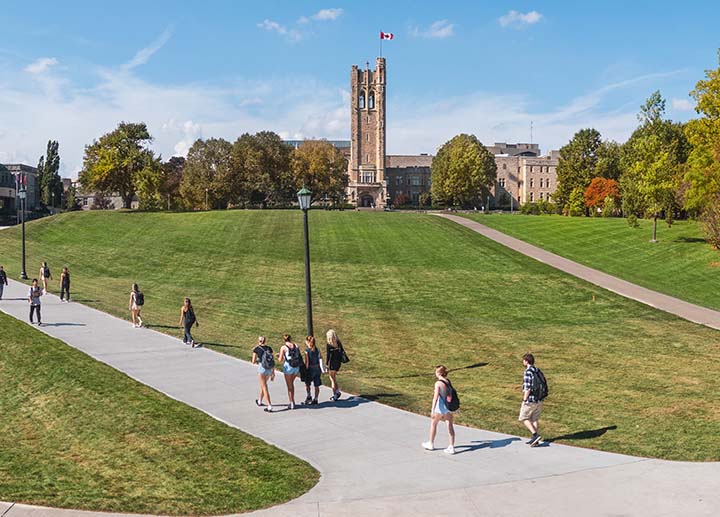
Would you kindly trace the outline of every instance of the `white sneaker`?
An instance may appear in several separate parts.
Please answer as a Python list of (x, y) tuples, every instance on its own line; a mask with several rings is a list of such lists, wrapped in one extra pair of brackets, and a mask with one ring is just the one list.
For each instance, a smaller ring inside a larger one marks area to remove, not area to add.
[(138, 318), (138, 327), (142, 327), (143, 323), (143, 322), (141, 318)]
[(433, 449), (434, 451), (434, 446), (431, 442), (427, 441), (429, 442), (423, 442), (421, 445), (424, 449), (432, 451)]
[(289, 409), (292, 410), (296, 409), (295, 408), (295, 404), (294, 403), (290, 403), (289, 405)]
[(450, 445), (445, 449), (443, 451), (444, 453), (449, 454), (455, 454), (455, 451), (454, 446)]

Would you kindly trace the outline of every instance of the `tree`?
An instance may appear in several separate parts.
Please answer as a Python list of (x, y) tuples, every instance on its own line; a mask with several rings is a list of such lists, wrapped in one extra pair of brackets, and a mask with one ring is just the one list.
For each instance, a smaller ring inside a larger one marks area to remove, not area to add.
[(65, 191), (64, 204), (64, 209), (70, 211), (80, 210), (80, 206), (77, 197), (77, 190), (76, 186), (72, 185)]
[(186, 161), (184, 157), (173, 156), (168, 161), (163, 163), (161, 167), (161, 178), (159, 192), (163, 200), (163, 206), (167, 206), (167, 210), (180, 208), (181, 204), (180, 187)]
[(144, 123), (131, 123), (121, 122), (115, 130), (104, 135), (86, 147), (83, 167), (79, 179), (84, 189), (108, 194), (116, 192), (123, 198), (123, 208), (130, 208), (133, 199), (137, 193), (142, 205), (151, 207), (157, 204), (159, 200), (160, 161), (148, 147), (153, 140)]
[[(560, 149), (560, 157), (557, 168), (557, 177), (558, 185), (553, 199), (560, 207), (564, 213), (568, 213), (571, 194), (579, 189), (581, 195), (589, 185), (593, 177), (601, 176), (596, 171), (602, 148), (601, 135), (596, 129), (588, 128), (576, 132), (571, 141)], [(575, 198), (577, 202), (577, 193)], [(575, 213), (578, 207), (576, 205)]]
[(234, 202), (240, 204), (260, 204), (264, 207), (269, 204), (289, 202), (295, 198), (296, 189), (291, 170), (291, 159), (292, 147), (284, 142), (275, 132), (263, 131), (254, 135), (244, 134), (236, 140), (232, 147), (232, 165), (239, 175), (235, 184)]
[(347, 166), (347, 160), (343, 155), (341, 151), (327, 141), (319, 140), (309, 140), (304, 142), (292, 152), (291, 167), (295, 188), (299, 189), (305, 186), (313, 192), (313, 198), (317, 200), (326, 198), (336, 203), (340, 203), (344, 200), (346, 188), (348, 183)]
[(46, 154), (40, 157), (38, 164), (38, 181), (40, 197), (41, 202), (46, 206), (54, 205), (59, 206), (62, 204), (63, 188), (62, 180), (59, 174), (60, 159), (58, 150), (59, 146), (58, 142), (53, 140), (47, 142)]
[[(700, 80), (690, 94), (696, 101), (696, 111), (702, 117), (688, 121), (684, 132), (692, 147), (688, 160), (684, 180), (686, 188), (684, 195), (684, 208), (696, 214), (700, 214), (705, 223), (705, 227), (709, 240), (717, 245), (720, 238), (720, 220), (720, 211), (717, 206), (720, 199), (720, 66), (716, 69), (705, 71), (705, 80)], [(718, 50), (718, 61), (720, 65), (720, 51)]]
[(618, 183), (613, 179), (607, 179), (599, 177), (593, 179), (584, 193), (585, 206), (589, 207), (591, 212), (595, 214), (599, 212), (604, 212), (606, 200), (611, 198), (614, 202), (613, 207), (617, 205), (620, 195)]
[(451, 205), (457, 205), (468, 207), (484, 203), (490, 187), (495, 183), (497, 175), (497, 167), (493, 156), (474, 135), (461, 134), (454, 137), (442, 146), (432, 161), (431, 174), (431, 195), (435, 202)]
[(206, 198), (209, 208), (227, 208), (231, 201), (231, 197), (237, 190), (238, 175), (233, 168), (232, 159), (233, 144), (223, 139), (212, 138), (207, 140), (198, 139), (191, 147), (187, 156), (180, 186), (180, 193), (186, 206), (193, 209), (205, 208)]

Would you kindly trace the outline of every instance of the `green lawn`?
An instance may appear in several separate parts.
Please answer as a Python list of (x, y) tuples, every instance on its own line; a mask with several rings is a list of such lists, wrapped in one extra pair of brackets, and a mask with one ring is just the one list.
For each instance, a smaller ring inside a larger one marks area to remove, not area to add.
[(0, 500), (65, 508), (138, 513), (209, 515), (248, 511), (284, 502), (299, 496), (316, 484), (319, 475), (311, 466), (257, 439), (219, 422), (201, 412), (170, 399), (74, 349), (0, 312), (0, 380), (0, 409), (2, 416), (0, 439)]
[[(429, 410), (434, 365), (444, 363), (453, 370), (451, 377), (462, 397), (462, 423), (508, 433), (524, 433), (517, 420), (522, 353), (532, 350), (549, 379), (551, 392), (543, 422), (545, 436), (565, 443), (646, 456), (696, 460), (720, 460), (717, 438), (720, 433), (720, 394), (714, 389), (720, 333), (683, 321), (580, 281), (502, 247), (461, 226), (431, 215), (393, 213), (312, 211), (310, 217), (316, 333), (336, 327), (353, 360), (340, 372), (343, 389), (423, 414)], [(35, 222), (28, 226), (29, 263), (33, 270), (46, 258), (55, 271), (67, 264), (73, 273), (74, 297), (91, 305), (127, 318), (127, 300), (131, 282), (137, 281), (146, 293), (145, 317), (148, 323), (174, 335), (183, 296), (192, 296), (201, 327), (196, 337), (220, 351), (247, 359), (257, 334), (266, 334), (277, 348), (282, 332), (291, 332), (299, 341), (305, 321), (302, 222), (300, 211), (225, 211), (198, 213), (74, 213)], [(1, 261), (13, 266), (12, 276), (16, 276), (19, 231), (13, 229), (0, 232)]]
[(640, 228), (630, 228), (622, 218), (585, 218), (581, 217), (502, 215), (496, 214), (484, 216), (472, 214), (469, 218), (520, 239), (586, 265), (649, 288), (707, 307), (720, 310), (720, 253), (705, 242), (701, 229), (696, 221), (677, 221), (670, 228), (662, 221), (658, 221), (658, 243), (648, 242), (652, 237), (652, 220), (640, 220)]

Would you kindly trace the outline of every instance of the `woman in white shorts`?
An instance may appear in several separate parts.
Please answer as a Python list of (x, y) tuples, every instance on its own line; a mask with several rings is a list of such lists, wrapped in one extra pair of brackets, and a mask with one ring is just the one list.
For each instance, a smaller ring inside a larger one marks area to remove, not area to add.
[(453, 424), (454, 412), (448, 409), (446, 402), (446, 398), (450, 392), (450, 383), (447, 377), (447, 370), (445, 366), (440, 365), (435, 368), (436, 382), (435, 381), (431, 413), (430, 441), (422, 443), (422, 447), (428, 450), (434, 450), (434, 442), (436, 435), (438, 423), (441, 421), (445, 421), (447, 425), (450, 445), (443, 451), (448, 454), (454, 454), (455, 433)]

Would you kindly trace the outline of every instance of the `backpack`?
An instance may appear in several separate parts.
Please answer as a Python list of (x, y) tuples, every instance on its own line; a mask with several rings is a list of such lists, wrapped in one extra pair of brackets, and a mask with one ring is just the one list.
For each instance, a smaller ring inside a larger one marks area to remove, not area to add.
[(532, 382), (531, 393), (535, 399), (535, 400), (539, 402), (543, 400), (547, 397), (549, 393), (548, 386), (545, 376), (539, 368), (534, 368), (531, 370), (532, 378)]
[(188, 325), (192, 326), (196, 321), (196, 317), (193, 309), (188, 309), (185, 313), (185, 323)]
[(144, 305), (144, 295), (143, 293), (139, 291), (135, 293), (135, 304), (139, 307)]
[(295, 368), (299, 367), (301, 362), (300, 351), (297, 345), (292, 348), (287, 347), (287, 361), (290, 367)]
[(460, 406), (460, 401), (457, 392), (448, 379), (447, 382), (441, 381), (445, 384), (448, 389), (445, 398), (445, 404), (449, 411), (457, 411)]
[(263, 347), (260, 347), (263, 352), (260, 359), (260, 364), (263, 369), (268, 370), (275, 368), (275, 363), (274, 358), (271, 352), (267, 349)]
[(44, 268), (43, 275), (45, 278), (49, 278), (51, 275), (50, 268), (46, 266)]

